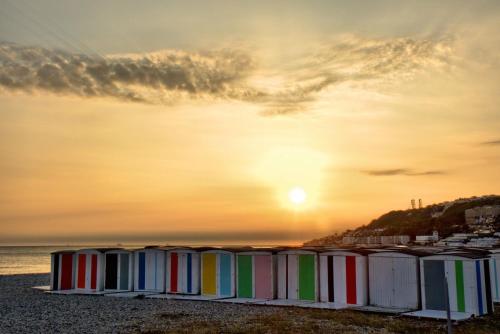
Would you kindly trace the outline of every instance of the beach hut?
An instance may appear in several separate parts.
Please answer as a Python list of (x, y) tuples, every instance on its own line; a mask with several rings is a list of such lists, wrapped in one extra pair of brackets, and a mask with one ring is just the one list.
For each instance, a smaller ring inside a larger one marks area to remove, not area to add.
[(124, 291), (133, 291), (133, 270), (134, 272), (133, 263), (133, 252), (129, 250), (119, 249), (115, 250), (110, 250), (105, 252), (105, 262), (104, 291), (113, 291), (117, 292)]
[(490, 275), (492, 294), (492, 298), (495, 303), (500, 303), (500, 249), (495, 249), (491, 251), (490, 260)]
[(169, 293), (194, 294), (200, 294), (200, 255), (197, 250), (190, 248), (173, 248), (166, 251), (166, 256), (167, 260), (166, 281), (166, 292)]
[(233, 251), (229, 249), (209, 249), (201, 252), (201, 294), (205, 296), (222, 297), (235, 297), (235, 256)]
[(420, 260), (420, 268), (422, 307), (423, 310), (433, 311), (437, 314), (446, 310), (445, 288), (447, 280), (450, 311), (467, 314), (470, 316), (477, 316), (492, 313), (493, 309), (490, 280), (489, 259), (481, 253), (475, 252), (453, 251), (422, 257)]
[(108, 249), (82, 249), (75, 252), (76, 268), (76, 275), (75, 290), (82, 292), (93, 292), (102, 291), (104, 287), (104, 252)]
[(66, 250), (62, 251), (58, 251), (51, 253), (51, 265), (50, 288), (52, 290), (70, 290), (74, 288), (75, 259), (74, 256), (75, 252), (70, 250)]
[(161, 293), (165, 292), (166, 270), (166, 261), (165, 257), (166, 249), (153, 246), (150, 246), (143, 249), (136, 250), (134, 253), (134, 291), (147, 292), (154, 292)]
[(320, 302), (331, 302), (343, 305), (350, 305), (363, 306), (367, 305), (368, 299), (368, 274), (367, 255), (372, 251), (360, 249), (341, 249), (337, 250), (325, 251), (320, 254)]
[(270, 249), (257, 249), (252, 251), (240, 252), (236, 254), (236, 264), (237, 268), (236, 281), (237, 298), (271, 299), (276, 298), (275, 277), (276, 279), (276, 259), (275, 254), (276, 252)]
[(368, 259), (369, 305), (374, 306), (388, 308), (414, 310), (420, 309), (420, 266), (419, 257), (429, 255), (428, 253), (420, 252), (407, 249), (396, 249), (394, 250), (385, 250), (369, 254)]
[(317, 301), (319, 292), (318, 279), (318, 256), (315, 250), (298, 248), (280, 251), (277, 255), (277, 293), (278, 299), (302, 300), (311, 301)]

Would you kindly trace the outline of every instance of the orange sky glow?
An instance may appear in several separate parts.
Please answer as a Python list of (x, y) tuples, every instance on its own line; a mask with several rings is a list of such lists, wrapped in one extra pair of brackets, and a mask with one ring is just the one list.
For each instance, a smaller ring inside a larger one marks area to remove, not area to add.
[(89, 2), (81, 9), (74, 3), (46, 2), (1, 2), (2, 12), (12, 19), (0, 21), (0, 244), (156, 243), (211, 244), (294, 244), (365, 224), (391, 209), (407, 209), (412, 198), (421, 198), (425, 204), (471, 196), (499, 193), (500, 187), (500, 23), (500, 6), (494, 1), (393, 2), (383, 1), (376, 3), (320, 1), (306, 2), (225, 2), (206, 3), (153, 1), (140, 9), (130, 1)]

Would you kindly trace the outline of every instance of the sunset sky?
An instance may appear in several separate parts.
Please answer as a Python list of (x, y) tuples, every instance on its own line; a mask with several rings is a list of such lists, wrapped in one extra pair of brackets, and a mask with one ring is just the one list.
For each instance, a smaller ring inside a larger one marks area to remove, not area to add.
[(60, 1), (0, 0), (0, 244), (136, 243), (273, 244), (297, 243), (364, 224), (392, 209), (407, 209), (412, 198), (422, 198), (424, 204), (500, 192), (500, 1)]

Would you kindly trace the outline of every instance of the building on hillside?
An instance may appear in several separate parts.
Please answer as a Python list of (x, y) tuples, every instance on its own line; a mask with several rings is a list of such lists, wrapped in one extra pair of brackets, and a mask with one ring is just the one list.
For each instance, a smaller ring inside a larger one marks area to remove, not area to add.
[(357, 245), (361, 244), (372, 245), (407, 245), (410, 241), (410, 235), (392, 235), (390, 236), (344, 236), (342, 239), (342, 243), (345, 245)]
[(437, 231), (433, 231), (433, 234), (431, 235), (420, 235), (416, 236), (415, 243), (420, 244), (431, 244), (435, 242), (439, 241), (439, 235)]
[(492, 205), (490, 206), (481, 206), (465, 210), (465, 220), (468, 225), (475, 225), (492, 224), (500, 215), (500, 205)]

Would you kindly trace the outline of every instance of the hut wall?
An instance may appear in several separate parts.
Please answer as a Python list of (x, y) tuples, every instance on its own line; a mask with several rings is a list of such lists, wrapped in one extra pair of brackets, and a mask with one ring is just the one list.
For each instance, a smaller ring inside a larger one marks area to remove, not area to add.
[(418, 269), (419, 261), (417, 257), (403, 254), (376, 254), (368, 257), (369, 267), (369, 295), (370, 304), (375, 306), (386, 307), (412, 309), (419, 309), (420, 294), (419, 273)]
[(168, 293), (198, 294), (200, 290), (200, 281), (199, 277), (200, 265), (199, 255), (197, 252), (187, 251), (167, 251), (167, 272), (166, 289)]
[(146, 291), (165, 292), (165, 252), (160, 250), (148, 250), (142, 251), (135, 251), (135, 265), (134, 289), (138, 291)]
[(320, 261), (321, 289), (320, 300), (324, 302), (334, 302), (343, 304), (358, 305), (366, 305), (368, 297), (367, 294), (368, 287), (367, 278), (367, 261), (366, 257), (355, 254), (335, 254), (330, 254), (320, 255)]
[(74, 279), (75, 267), (74, 254), (70, 253), (56, 253), (51, 255), (51, 271), (50, 284), (51, 290), (69, 290), (74, 288)]
[(133, 288), (133, 254), (128, 252), (119, 251), (117, 252), (113, 251), (105, 254), (105, 270), (104, 289), (112, 291), (131, 291)]
[(237, 283), (237, 296), (240, 298), (247, 298), (270, 299), (275, 298), (274, 293), (274, 266), (274, 256), (271, 254), (236, 254), (237, 262), (237, 273), (236, 277)]
[(493, 254), (492, 256), (491, 254), (490, 265), (490, 278), (492, 294), (492, 298), (494, 302), (500, 302), (500, 254)]
[(316, 254), (297, 252), (299, 253), (293, 253), (277, 254), (277, 280), (278, 298), (282, 299), (303, 300), (310, 300), (315, 301), (318, 297), (318, 279), (317, 270), (318, 272), (317, 258)]
[(82, 252), (77, 252), (75, 256), (76, 258), (76, 277), (75, 288), (79, 290), (90, 291), (102, 291), (104, 287), (103, 281), (104, 279), (103, 275), (104, 271), (104, 258), (102, 253), (95, 251), (84, 251)]
[(201, 268), (202, 273), (201, 292), (203, 295), (216, 296), (235, 296), (235, 259), (234, 254), (226, 252), (215, 252), (209, 251), (201, 254), (202, 263)]
[(423, 309), (437, 310), (445, 310), (445, 296), (444, 291), (446, 278), (448, 282), (448, 292), (451, 312), (464, 312), (473, 314), (477, 316), (491, 313), (493, 309), (492, 305), (490, 279), (489, 260), (476, 260), (456, 258), (451, 259), (422, 259), (420, 268), (421, 272), (422, 306)]

